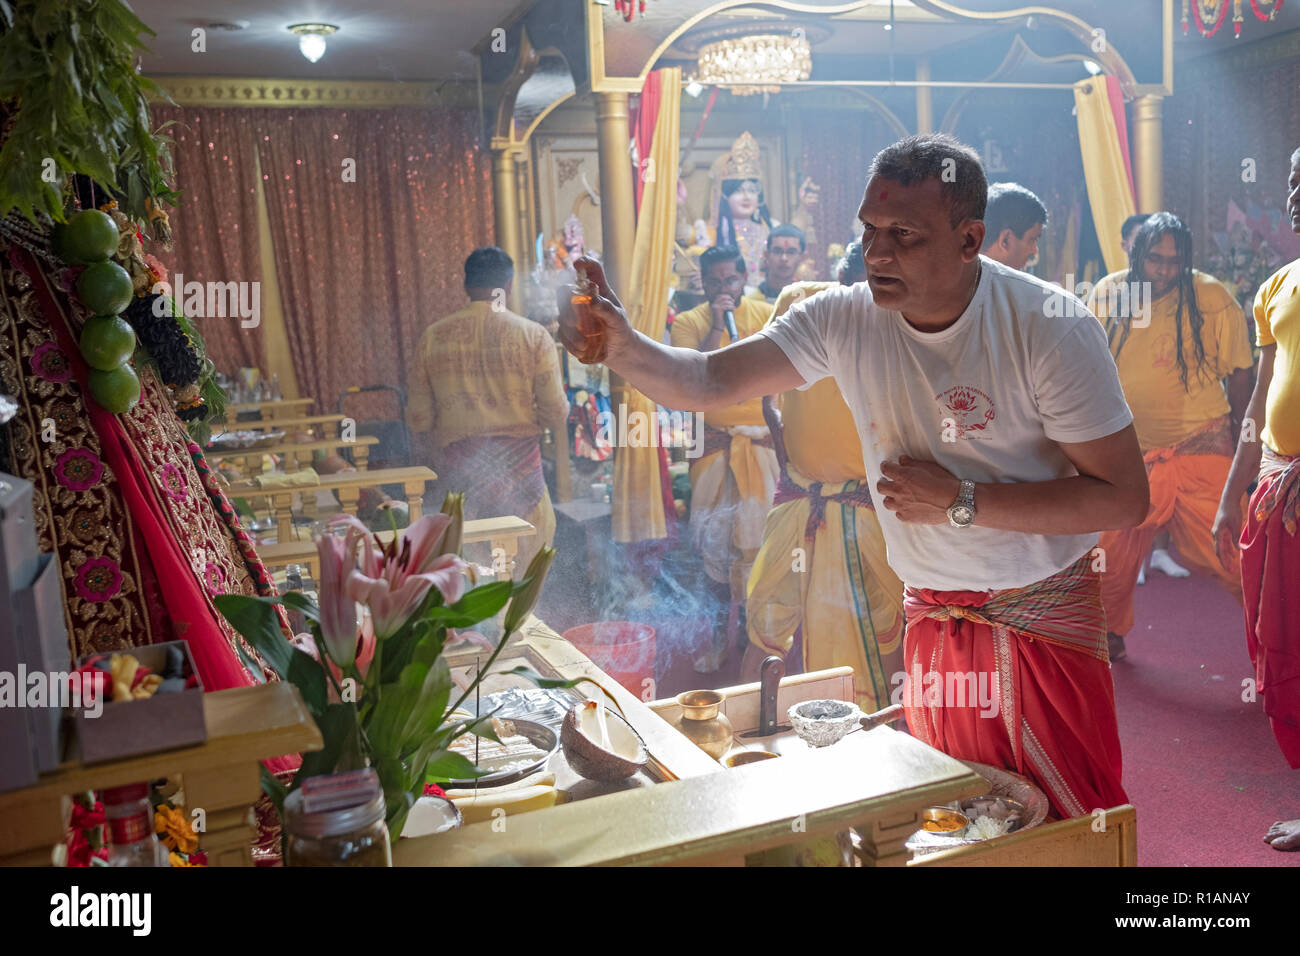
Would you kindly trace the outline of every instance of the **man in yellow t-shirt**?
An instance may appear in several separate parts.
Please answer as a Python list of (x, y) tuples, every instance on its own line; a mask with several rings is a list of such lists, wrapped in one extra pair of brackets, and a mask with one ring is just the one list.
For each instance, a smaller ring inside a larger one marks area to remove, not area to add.
[(1147, 466), (1151, 503), (1147, 519), (1135, 528), (1102, 533), (1099, 544), (1106, 560), (1101, 586), (1113, 661), (1126, 655), (1123, 639), (1133, 625), (1133, 597), (1138, 571), (1158, 532), (1166, 528), (1186, 564), (1213, 576), (1240, 600), (1240, 569), (1234, 555), (1225, 564), (1217, 554), (1211, 528), (1231, 463), (1234, 435), (1242, 419), (1251, 390), (1253, 360), (1240, 307), (1220, 281), (1191, 267), (1191, 230), (1173, 214), (1162, 212), (1152, 215), (1138, 231), (1130, 257), (1131, 270), (1107, 275), (1090, 294), (1088, 305), (1104, 325)]
[[(770, 510), (780, 471), (762, 413), (760, 397), (705, 413), (703, 455), (691, 463), (690, 537), (709, 579), (726, 587), (728, 607), (724, 638), (715, 633), (712, 646), (695, 662), (697, 671), (716, 672), (739, 630), (739, 610), (744, 601), (749, 572), (760, 545), (764, 519)], [(772, 313), (772, 307), (759, 300), (742, 296), (746, 275), (745, 259), (735, 247), (722, 246), (705, 250), (699, 258), (706, 303), (678, 315), (672, 324), (671, 345), (709, 353), (734, 341), (727, 324), (734, 321), (735, 341), (760, 331)]]
[[(786, 457), (775, 505), (766, 518), (762, 543), (748, 582), (747, 625), (750, 643), (742, 667), (741, 682), (757, 680), (760, 661), (770, 653), (785, 657), (791, 650), (796, 629), (802, 634), (802, 664), (805, 672), (846, 665), (854, 667), (857, 703), (867, 713), (889, 706), (892, 687), (903, 670), (902, 641), (904, 626), (902, 582), (887, 562), (886, 551), (863, 462), (860, 437), (850, 411), (833, 379), (827, 378), (804, 390), (782, 394), (780, 442)], [(776, 302), (773, 321), (792, 305), (836, 284), (828, 282), (801, 282), (787, 287)], [(848, 286), (866, 279), (861, 243), (857, 239), (849, 245), (839, 271), (839, 284)]]
[[(1256, 669), (1256, 687), (1280, 748), (1292, 769), (1300, 769), (1300, 535), (1300, 259), (1283, 267), (1260, 286), (1253, 305), (1260, 350), (1258, 376), (1214, 526), (1216, 542), (1224, 555), (1235, 553), (1234, 539), (1242, 521), (1241, 499), (1252, 479), (1259, 478), (1246, 514), (1240, 539), (1247, 647)], [(1286, 208), (1293, 231), (1300, 235), (1300, 152), (1298, 148), (1291, 157)], [(1275, 822), (1264, 837), (1277, 850), (1300, 850), (1300, 819)]]
[[(507, 253), (493, 246), (473, 251), (465, 262), (465, 287), (470, 306), (432, 323), (420, 338), (408, 371), (407, 423), (431, 457), (429, 464), (439, 476), (437, 491), (465, 492), (465, 519), (514, 515), (533, 523), (537, 534), (520, 540), (514, 573), (519, 577), (538, 550), (553, 541), (556, 519), (543, 477), (538, 439), (546, 427), (564, 438), (568, 412), (555, 343), (543, 326), (505, 309), (513, 279), (513, 262)], [(484, 547), (481, 554), (468, 553), (485, 563), (490, 560)]]

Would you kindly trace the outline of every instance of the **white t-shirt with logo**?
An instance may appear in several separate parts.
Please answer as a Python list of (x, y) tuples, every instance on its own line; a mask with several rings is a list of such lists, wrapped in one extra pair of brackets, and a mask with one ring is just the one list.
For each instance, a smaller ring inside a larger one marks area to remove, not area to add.
[(1078, 474), (1057, 444), (1093, 441), (1121, 430), (1133, 422), (1100, 324), (1078, 298), (1034, 277), (982, 257), (982, 274), (974, 299), (955, 324), (939, 332), (919, 332), (898, 312), (875, 306), (868, 283), (830, 288), (798, 304), (759, 333), (778, 344), (808, 385), (833, 376), (853, 414), (891, 566), (907, 585), (944, 590), (993, 590), (1027, 585), (1068, 567), (1095, 545), (1099, 535), (1037, 535), (993, 529), (976, 525), (962, 529), (902, 522), (879, 502), (880, 464), (904, 456), (936, 462), (958, 477), (978, 482), (1039, 482)]

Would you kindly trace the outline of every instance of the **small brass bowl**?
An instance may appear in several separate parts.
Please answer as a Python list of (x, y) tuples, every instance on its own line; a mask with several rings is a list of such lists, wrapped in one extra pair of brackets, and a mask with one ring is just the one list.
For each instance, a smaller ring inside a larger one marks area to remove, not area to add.
[[(931, 807), (922, 811), (920, 819), (921, 829), (925, 830), (924, 823), (932, 822), (952, 827), (948, 829), (938, 830), (926, 830), (925, 832), (948, 837), (959, 838), (969, 825), (969, 819), (961, 812), (945, 807)], [(960, 824), (952, 828), (953, 823)]]
[(725, 767), (733, 768), (779, 757), (779, 755), (768, 751), (758, 750), (735, 751), (725, 757), (723, 761)]

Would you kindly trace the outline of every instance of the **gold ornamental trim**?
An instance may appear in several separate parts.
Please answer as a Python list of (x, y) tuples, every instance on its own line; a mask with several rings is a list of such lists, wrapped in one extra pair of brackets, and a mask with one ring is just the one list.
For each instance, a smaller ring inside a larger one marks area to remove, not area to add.
[(154, 76), (154, 81), (180, 106), (199, 106), (378, 108), (417, 107), (453, 107), (476, 108), (478, 103), (477, 87), (451, 82), (326, 81), (214, 76)]

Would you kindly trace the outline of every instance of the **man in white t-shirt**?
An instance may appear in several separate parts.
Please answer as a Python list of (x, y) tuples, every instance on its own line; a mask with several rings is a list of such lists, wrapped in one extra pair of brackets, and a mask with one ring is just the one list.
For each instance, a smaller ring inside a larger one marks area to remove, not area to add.
[[(1092, 555), (1098, 531), (1140, 524), (1149, 508), (1145, 469), (1129, 412), (1100, 325), (1075, 296), (980, 256), (987, 184), (977, 153), (945, 135), (903, 139), (874, 157), (860, 211), (868, 283), (816, 294), (746, 341), (708, 354), (668, 348), (634, 332), (596, 262), (580, 260), (577, 268), (598, 284), (601, 294), (581, 308), (587, 333), (599, 326), (603, 361), (637, 388), (668, 407), (703, 410), (834, 378), (855, 418), (867, 473), (880, 499), (879, 517), (890, 563), (906, 585), (905, 702), (911, 732), (947, 753), (1024, 773), (1044, 789), (1058, 815), (1071, 816), (1123, 804), (1120, 751), (1097, 570)], [(586, 341), (566, 301), (560, 337), (571, 350)]]

